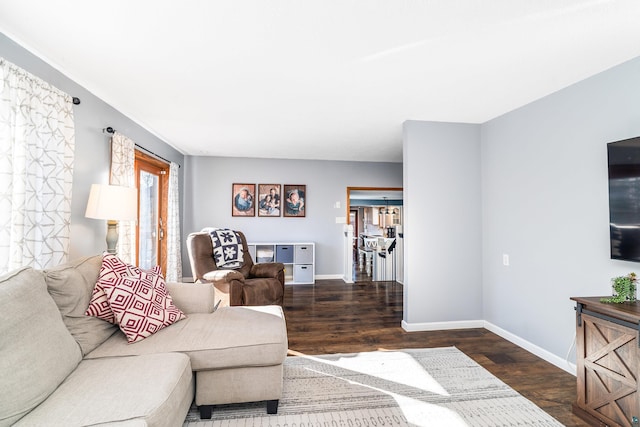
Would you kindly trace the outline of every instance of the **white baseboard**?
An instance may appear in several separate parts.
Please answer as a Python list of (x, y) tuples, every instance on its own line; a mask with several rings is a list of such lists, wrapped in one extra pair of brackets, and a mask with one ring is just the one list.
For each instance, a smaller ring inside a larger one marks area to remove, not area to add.
[(524, 339), (501, 328), (489, 322), (485, 321), (485, 328), (492, 332), (513, 343), (548, 362), (569, 373), (575, 376), (577, 375), (577, 366), (560, 357)]
[[(341, 274), (328, 274), (326, 275), (316, 275), (314, 276), (316, 280), (331, 280), (338, 279), (350, 284), (355, 283), (352, 279), (348, 278)], [(402, 282), (398, 281), (399, 284), (404, 285)]]
[(416, 323), (408, 323), (403, 320), (401, 324), (402, 328), (407, 332), (428, 331), (442, 330), (459, 329), (480, 328), (484, 327), (484, 320), (478, 320), (460, 321), (440, 322)]
[(428, 331), (458, 329), (484, 328), (517, 345), (527, 351), (569, 373), (576, 376), (577, 368), (575, 364), (571, 363), (540, 347), (487, 321), (483, 320), (456, 321), (446, 322), (408, 323), (403, 320), (401, 324), (402, 328), (407, 332)]
[(340, 279), (344, 279), (344, 275), (340, 274), (330, 274), (328, 275), (316, 275), (314, 276), (316, 280), (325, 280)]

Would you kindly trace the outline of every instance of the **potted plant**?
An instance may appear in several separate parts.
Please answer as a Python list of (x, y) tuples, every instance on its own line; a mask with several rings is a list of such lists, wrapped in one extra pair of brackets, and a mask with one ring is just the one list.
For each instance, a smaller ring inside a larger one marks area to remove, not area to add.
[(601, 301), (604, 302), (615, 303), (634, 302), (636, 301), (637, 283), (637, 278), (636, 273), (632, 272), (627, 275), (613, 278), (612, 281), (613, 296), (609, 298), (602, 298)]

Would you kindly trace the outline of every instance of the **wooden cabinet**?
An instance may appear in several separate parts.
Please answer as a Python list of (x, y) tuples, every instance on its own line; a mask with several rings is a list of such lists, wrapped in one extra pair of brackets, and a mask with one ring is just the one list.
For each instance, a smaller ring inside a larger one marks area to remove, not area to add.
[(577, 398), (572, 411), (592, 425), (639, 427), (640, 423), (640, 306), (640, 302), (619, 304), (600, 303), (600, 297), (572, 297), (576, 304), (577, 391)]
[(265, 262), (282, 262), (285, 266), (285, 284), (311, 284), (315, 283), (315, 243), (292, 243), (282, 242), (280, 243), (248, 243), (247, 245), (250, 253), (254, 261), (258, 263)]

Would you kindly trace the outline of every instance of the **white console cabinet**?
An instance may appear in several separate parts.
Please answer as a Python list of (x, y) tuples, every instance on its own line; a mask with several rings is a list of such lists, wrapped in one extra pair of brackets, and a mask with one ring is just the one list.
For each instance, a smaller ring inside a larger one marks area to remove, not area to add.
[(282, 262), (285, 266), (285, 284), (311, 284), (315, 283), (315, 243), (293, 243), (284, 242), (280, 243), (248, 243), (248, 249), (255, 263), (272, 262)]

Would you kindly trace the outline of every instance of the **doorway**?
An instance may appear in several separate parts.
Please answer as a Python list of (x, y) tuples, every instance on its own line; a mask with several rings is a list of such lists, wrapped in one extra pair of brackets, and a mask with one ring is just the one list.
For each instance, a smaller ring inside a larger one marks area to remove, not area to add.
[[(403, 251), (398, 247), (402, 245), (402, 232), (399, 237), (396, 230), (402, 230), (403, 187), (347, 187), (347, 213), (348, 223), (353, 229), (353, 251), (346, 251), (345, 256), (349, 258), (345, 260), (345, 266), (350, 266), (350, 271), (345, 271), (345, 276), (351, 277), (354, 282), (381, 281), (393, 280), (402, 283), (403, 279)], [(385, 267), (384, 274), (381, 268), (381, 264), (374, 262), (383, 257), (377, 252), (371, 253), (370, 248), (364, 242), (365, 236), (369, 241), (381, 238), (389, 245), (395, 239), (393, 248), (389, 251), (395, 250), (393, 269)]]
[(144, 269), (150, 269), (157, 265), (161, 267), (163, 274), (166, 274), (166, 268), (167, 248), (165, 236), (165, 227), (167, 215), (168, 199), (168, 164), (136, 150), (135, 155), (135, 167), (136, 185), (138, 189), (138, 217), (136, 230), (137, 240), (137, 265)]

